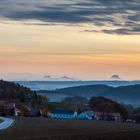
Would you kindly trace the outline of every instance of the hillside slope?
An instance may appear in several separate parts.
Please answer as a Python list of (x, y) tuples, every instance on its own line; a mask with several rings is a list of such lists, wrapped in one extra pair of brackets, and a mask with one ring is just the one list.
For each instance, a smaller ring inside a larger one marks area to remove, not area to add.
[(36, 93), (32, 91), (28, 88), (22, 86), (18, 84), (12, 83), (14, 82), (9, 82), (1, 80), (0, 81), (0, 100), (19, 100), (20, 102), (24, 102), (29, 101), (33, 99), (35, 99), (33, 100), (37, 99), (37, 97)]
[(84, 97), (89, 98), (93, 96), (101, 96), (105, 97), (121, 102), (129, 103), (135, 105), (140, 105), (140, 85), (121, 86), (119, 87), (112, 87), (105, 85), (90, 85), (86, 86), (82, 86), (72, 87), (67, 88), (59, 89), (52, 91), (38, 91), (38, 93), (51, 93), (64, 94), (72, 96), (80, 96)]

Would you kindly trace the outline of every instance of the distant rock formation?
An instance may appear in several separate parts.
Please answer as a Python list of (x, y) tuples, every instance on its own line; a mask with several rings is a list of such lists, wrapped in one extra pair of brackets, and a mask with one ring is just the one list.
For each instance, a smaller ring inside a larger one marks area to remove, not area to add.
[(112, 75), (110, 79), (115, 80), (121, 80), (120, 76), (115, 74), (113, 75)]
[(49, 79), (51, 79), (51, 76), (49, 75), (45, 75), (44, 78)]
[(67, 76), (58, 77), (49, 75), (45, 75), (43, 78), (50, 81), (75, 81), (77, 80), (71, 77)]
[(61, 79), (64, 80), (72, 80), (72, 81), (76, 79), (66, 76), (62, 76)]

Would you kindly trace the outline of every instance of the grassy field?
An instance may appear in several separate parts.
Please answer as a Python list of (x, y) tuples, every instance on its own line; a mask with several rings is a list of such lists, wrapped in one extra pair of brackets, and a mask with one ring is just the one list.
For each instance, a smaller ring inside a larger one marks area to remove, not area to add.
[(2, 121), (4, 120), (0, 119), (0, 123), (4, 122)]
[(117, 123), (113, 122), (96, 121), (78, 120), (51, 120), (44, 118), (20, 118), (16, 121), (15, 125), (5, 130), (0, 131), (0, 140), (125, 140), (140, 140), (140, 125), (134, 124)]

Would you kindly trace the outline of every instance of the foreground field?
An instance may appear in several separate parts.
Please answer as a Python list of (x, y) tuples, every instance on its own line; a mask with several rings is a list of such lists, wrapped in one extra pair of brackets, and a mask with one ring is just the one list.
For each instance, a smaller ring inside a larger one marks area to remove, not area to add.
[(14, 126), (5, 130), (0, 131), (0, 140), (125, 140), (139, 140), (140, 138), (140, 125), (134, 124), (115, 123), (113, 122), (94, 121), (78, 120), (51, 120), (44, 118), (19, 118)]
[(4, 120), (0, 119), (0, 123), (4, 122), (2, 121)]

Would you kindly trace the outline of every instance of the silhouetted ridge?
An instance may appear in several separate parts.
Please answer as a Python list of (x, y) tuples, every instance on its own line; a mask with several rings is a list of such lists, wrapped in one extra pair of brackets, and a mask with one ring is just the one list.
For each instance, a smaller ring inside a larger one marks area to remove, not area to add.
[(37, 97), (36, 93), (32, 91), (28, 88), (22, 86), (13, 82), (9, 82), (1, 80), (0, 81), (0, 100), (18, 100), (22, 102), (24, 102), (37, 98)]

